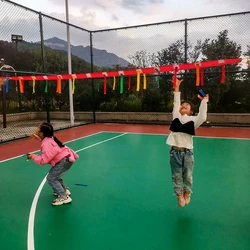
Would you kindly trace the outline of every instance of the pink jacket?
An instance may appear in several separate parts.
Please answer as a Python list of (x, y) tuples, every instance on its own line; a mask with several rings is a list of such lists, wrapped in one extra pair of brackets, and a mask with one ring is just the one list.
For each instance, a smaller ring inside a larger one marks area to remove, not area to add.
[(36, 163), (40, 165), (49, 164), (53, 166), (64, 158), (68, 157), (70, 162), (73, 162), (79, 158), (79, 157), (73, 150), (66, 146), (62, 147), (62, 148), (58, 146), (58, 145), (54, 140), (53, 138), (49, 138), (47, 137), (42, 140), (41, 147), (42, 156), (34, 154), (32, 156), (32, 160)]

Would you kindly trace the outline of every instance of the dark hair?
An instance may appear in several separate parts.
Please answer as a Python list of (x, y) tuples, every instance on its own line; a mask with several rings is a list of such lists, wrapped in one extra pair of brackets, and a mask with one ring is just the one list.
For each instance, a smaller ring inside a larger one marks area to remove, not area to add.
[(184, 100), (181, 102), (181, 106), (183, 103), (186, 103), (190, 105), (192, 113), (191, 115), (195, 115), (195, 108), (193, 104), (189, 101)]
[(53, 126), (49, 123), (44, 122), (44, 124), (43, 122), (40, 126), (40, 130), (43, 134), (44, 137), (47, 137), (52, 138), (52, 136), (54, 140), (58, 145), (60, 147), (64, 147), (65, 145), (54, 136), (54, 131)]

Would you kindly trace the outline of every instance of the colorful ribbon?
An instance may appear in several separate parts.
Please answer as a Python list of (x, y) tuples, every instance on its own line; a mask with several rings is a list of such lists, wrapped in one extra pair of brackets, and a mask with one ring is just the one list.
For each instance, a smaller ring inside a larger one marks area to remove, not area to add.
[(112, 87), (113, 91), (114, 91), (116, 87), (116, 77), (113, 77), (113, 89)]
[(225, 82), (225, 67), (223, 64), (222, 69), (221, 83), (224, 84)]
[(45, 93), (48, 93), (48, 80), (46, 80), (45, 83)]
[(200, 84), (200, 66), (198, 62), (196, 65), (196, 86), (199, 86)]
[(32, 83), (32, 94), (36, 93), (35, 92), (35, 78), (36, 77), (32, 76), (32, 80), (33, 78)]
[(173, 88), (176, 88), (177, 78), (177, 73), (178, 69), (176, 66), (174, 69), (174, 77), (173, 84)]
[(124, 80), (124, 76), (122, 75), (120, 75), (120, 94), (124, 93), (123, 92)]
[(61, 86), (61, 78), (63, 78), (59, 75), (56, 77), (58, 77), (57, 80), (57, 86), (56, 93), (61, 94), (62, 87)]
[(72, 75), (72, 94), (74, 94), (75, 90), (75, 83), (76, 75), (74, 75), (76, 74)]
[(22, 77), (19, 77), (19, 83), (20, 93), (24, 93), (24, 81)]
[(136, 91), (139, 91), (140, 89), (140, 75), (141, 73), (139, 69), (137, 72), (137, 86)]
[(143, 74), (143, 88), (144, 90), (148, 87), (147, 86), (146, 74)]
[(161, 87), (160, 86), (160, 78), (158, 74), (157, 79), (157, 88)]
[(5, 83), (5, 92), (8, 93), (9, 87), (9, 78), (7, 76)]
[(130, 90), (131, 86), (131, 77), (129, 75), (128, 82), (128, 90)]
[(200, 78), (201, 86), (204, 86), (204, 69), (202, 68), (200, 68)]
[(106, 95), (107, 86), (107, 82), (106, 75), (104, 75), (104, 95)]

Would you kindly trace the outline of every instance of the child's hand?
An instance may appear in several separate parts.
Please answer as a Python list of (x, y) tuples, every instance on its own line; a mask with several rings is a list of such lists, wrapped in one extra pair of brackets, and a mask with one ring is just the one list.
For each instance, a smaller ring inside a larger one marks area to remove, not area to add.
[(27, 154), (27, 159), (32, 159), (32, 154)]
[(39, 136), (33, 133), (34, 134), (29, 134), (28, 136), (33, 139), (37, 139), (40, 140)]
[(209, 94), (206, 94), (206, 97), (202, 98), (208, 102), (209, 100)]
[[(179, 87), (181, 84), (183, 80), (184, 79), (180, 80), (179, 80), (177, 77), (176, 82), (175, 92), (179, 92)], [(174, 82), (174, 77), (173, 75), (172, 82)]]

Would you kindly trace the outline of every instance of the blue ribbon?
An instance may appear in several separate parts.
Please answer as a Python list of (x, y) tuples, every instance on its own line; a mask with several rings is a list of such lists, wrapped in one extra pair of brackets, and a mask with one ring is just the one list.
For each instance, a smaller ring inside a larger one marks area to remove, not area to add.
[(5, 90), (7, 94), (8, 93), (9, 87), (9, 78), (6, 78), (5, 86)]

